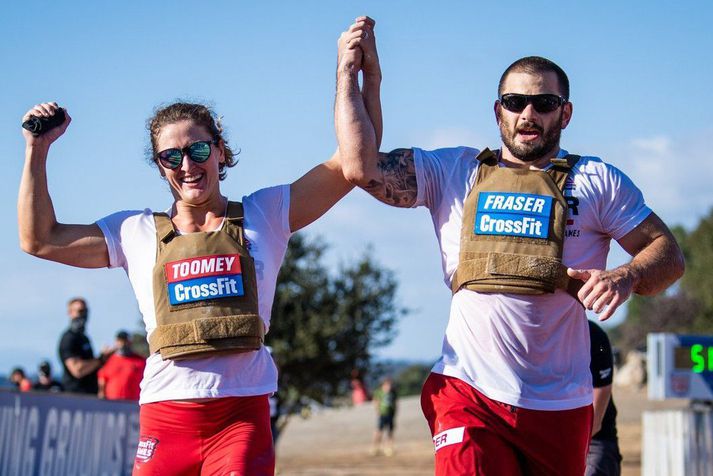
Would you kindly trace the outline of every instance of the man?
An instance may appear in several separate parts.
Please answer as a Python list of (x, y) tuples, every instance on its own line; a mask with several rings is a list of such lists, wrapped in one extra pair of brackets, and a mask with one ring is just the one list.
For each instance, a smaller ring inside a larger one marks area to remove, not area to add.
[(38, 367), (38, 381), (33, 386), (33, 390), (38, 391), (45, 391), (53, 393), (57, 393), (65, 390), (61, 383), (55, 380), (52, 376), (50, 363), (47, 361), (42, 361)]
[[(383, 381), (380, 387), (374, 393), (374, 401), (378, 416), (377, 428), (374, 435), (373, 442), (372, 454), (376, 455), (383, 450), (384, 455), (389, 456), (393, 456), (393, 436), (396, 411), (397, 411), (397, 394), (391, 378), (387, 377)], [(385, 443), (382, 449), (382, 437), (386, 433)]]
[(25, 371), (21, 367), (17, 367), (12, 370), (10, 377), (10, 380), (20, 392), (25, 392), (32, 390), (32, 383), (26, 376)]
[(98, 391), (97, 372), (109, 356), (111, 352), (103, 352), (99, 358), (95, 358), (90, 340), (85, 333), (86, 325), (88, 318), (88, 310), (86, 302), (83, 298), (72, 298), (68, 303), (68, 314), (70, 318), (70, 326), (62, 335), (59, 345), (59, 355), (64, 368), (64, 372), (62, 382), (66, 392), (89, 394), (96, 395)]
[(591, 360), (590, 367), (593, 383), (593, 421), (592, 436), (587, 457), (587, 464), (585, 476), (619, 476), (621, 471), (621, 462), (622, 458), (619, 450), (616, 423), (617, 411), (612, 397), (613, 367), (613, 355), (609, 339), (603, 329), (592, 321), (588, 321), (590, 334), (590, 344)]
[(139, 401), (140, 384), (146, 364), (145, 358), (133, 352), (129, 336), (126, 331), (118, 331), (115, 340), (115, 352), (108, 359), (98, 373), (99, 398), (105, 398), (109, 400), (121, 399)]
[[(430, 210), (442, 255), (445, 281), (454, 294), (441, 357), (422, 389), (422, 407), (434, 438), (437, 475), (484, 474), (507, 475), (530, 474), (565, 475), (583, 474), (592, 421), (592, 394), (585, 309), (593, 309), (605, 321), (632, 292), (649, 295), (662, 291), (683, 274), (683, 256), (668, 228), (644, 203), (641, 193), (621, 171), (596, 158), (571, 156), (560, 147), (560, 136), (572, 117), (568, 77), (556, 64), (543, 58), (529, 57), (516, 61), (502, 74), (493, 110), (503, 143), (498, 151), (463, 147), (437, 150), (397, 149), (387, 154), (377, 152), (376, 138), (358, 90), (358, 74), (361, 70), (365, 81), (378, 81), (380, 73), (372, 23), (364, 20), (356, 22), (344, 35), (361, 32), (358, 38), (340, 42), (335, 110), (338, 141), (345, 177), (384, 203), (400, 207), (426, 206)], [(614, 238), (632, 257), (631, 262), (611, 270), (604, 270), (610, 240)]]

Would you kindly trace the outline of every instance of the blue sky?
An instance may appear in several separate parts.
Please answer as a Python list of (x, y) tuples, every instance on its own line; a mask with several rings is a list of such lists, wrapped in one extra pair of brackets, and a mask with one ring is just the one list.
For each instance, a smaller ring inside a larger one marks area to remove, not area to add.
[[(708, 148), (713, 126), (709, 110), (713, 102), (710, 23), (713, 18), (711, 2), (561, 2), (387, 1), (323, 1), (291, 2), (166, 2), (15, 2), (5, 5), (0, 20), (0, 105), (1, 151), (8, 183), (0, 189), (1, 252), (0, 373), (19, 363), (33, 370), (41, 358), (56, 359), (57, 338), (67, 323), (64, 304), (72, 296), (85, 295), (90, 305), (89, 331), (96, 348), (111, 343), (117, 328), (136, 328), (140, 316), (127, 279), (121, 270), (81, 270), (32, 258), (19, 251), (16, 221), (16, 199), (25, 148), (18, 124), (24, 112), (37, 102), (55, 100), (68, 108), (74, 122), (52, 149), (48, 169), (50, 190), (60, 222), (89, 223), (118, 209), (166, 208), (172, 201), (166, 185), (145, 161), (145, 122), (156, 105), (181, 98), (209, 101), (224, 118), (231, 144), (241, 149), (240, 164), (231, 171), (222, 191), (236, 198), (262, 187), (291, 181), (330, 156), (336, 145), (332, 117), (337, 36), (361, 13), (375, 17), (384, 78), (382, 89), (385, 123), (383, 149), (413, 146), (428, 148), (461, 145), (498, 147), (499, 138), (492, 111), (499, 75), (516, 58), (534, 54), (548, 57), (562, 66), (570, 78), (575, 117), (563, 136), (563, 146), (574, 153), (600, 156), (622, 169), (641, 187), (649, 204), (667, 223), (691, 226), (713, 206), (713, 161)], [(357, 190), (306, 232), (331, 244), (330, 263), (350, 262), (372, 244), (377, 259), (398, 274), (401, 302), (414, 311), (401, 322), (399, 337), (379, 354), (385, 357), (435, 360), (448, 317), (449, 292), (442, 280), (439, 253), (428, 211), (389, 209)], [(614, 263), (625, 259), (620, 251), (614, 251)]]

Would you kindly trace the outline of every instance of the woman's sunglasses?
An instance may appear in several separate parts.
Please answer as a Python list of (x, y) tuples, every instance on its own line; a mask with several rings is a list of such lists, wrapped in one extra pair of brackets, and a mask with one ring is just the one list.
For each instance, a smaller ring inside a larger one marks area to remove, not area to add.
[(524, 95), (522, 94), (503, 94), (499, 99), (500, 104), (507, 110), (512, 112), (519, 113), (526, 108), (528, 104), (532, 104), (534, 109), (539, 113), (549, 113), (554, 111), (567, 102), (563, 97), (553, 94)]
[(193, 162), (200, 164), (206, 162), (210, 156), (211, 150), (211, 144), (217, 145), (217, 140), (210, 141), (197, 141), (182, 149), (176, 148), (167, 149), (157, 153), (156, 156), (162, 166), (168, 169), (176, 169), (181, 165), (184, 155), (187, 154)]

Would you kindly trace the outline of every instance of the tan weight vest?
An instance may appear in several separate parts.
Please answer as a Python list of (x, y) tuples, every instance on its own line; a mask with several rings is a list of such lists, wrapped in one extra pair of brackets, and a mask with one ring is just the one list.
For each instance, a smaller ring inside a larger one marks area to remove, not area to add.
[(220, 230), (212, 232), (201, 232), (179, 235), (175, 230), (169, 216), (164, 213), (154, 213), (157, 235), (157, 255), (153, 273), (153, 286), (157, 327), (151, 335), (149, 341), (151, 353), (160, 352), (162, 358), (178, 360), (228, 353), (246, 352), (259, 349), (264, 340), (264, 325), (259, 315), (257, 286), (254, 262), (245, 245), (243, 233), (243, 208), (240, 202), (229, 202), (225, 220)]
[[(480, 292), (491, 293), (538, 294), (551, 293), (558, 288), (564, 289), (575, 298), (583, 283), (577, 280), (570, 280), (566, 273), (566, 267), (561, 263), (568, 204), (562, 193), (568, 173), (580, 158), (575, 155), (569, 155), (564, 158), (551, 160), (553, 166), (545, 171), (503, 167), (498, 167), (498, 156), (486, 148), (476, 157), (480, 163), (475, 184), (465, 199), (460, 244), (459, 263), (452, 281), (452, 292), (457, 292), (461, 287)], [(517, 211), (496, 208), (493, 203), (505, 203), (506, 196), (519, 197), (521, 207), (529, 196), (536, 203), (545, 204), (549, 202), (549, 218), (539, 213), (539, 208), (530, 206), (531, 210)], [(547, 230), (547, 235), (524, 236), (531, 233), (517, 233), (512, 231), (516, 225), (522, 230)], [(502, 227), (506, 227), (508, 212), (517, 219), (510, 221), (510, 230), (494, 231), (496, 221)], [(500, 216), (502, 220), (492, 219), (493, 215)]]

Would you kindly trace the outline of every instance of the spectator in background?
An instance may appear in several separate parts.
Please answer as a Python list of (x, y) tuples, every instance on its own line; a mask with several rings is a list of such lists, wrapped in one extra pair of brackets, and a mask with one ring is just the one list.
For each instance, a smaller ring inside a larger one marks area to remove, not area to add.
[[(276, 391), (269, 395), (268, 400), (270, 416), (270, 423), (273, 445), (276, 449), (276, 442), (280, 435), (282, 425), (279, 425), (281, 413), (281, 401), (277, 391)], [(279, 366), (274, 354), (271, 346), (265, 345), (266, 348), (270, 354), (279, 373)]]
[(357, 369), (353, 369), (351, 373), (351, 378), (350, 383), (352, 390), (352, 402), (354, 406), (360, 405), (370, 400), (370, 397), (361, 372)]
[(108, 359), (105, 365), (98, 371), (98, 397), (113, 400), (120, 399), (127, 400), (139, 400), (140, 386), (146, 363), (144, 357), (133, 352), (128, 333), (124, 331), (119, 331), (116, 336), (115, 343), (115, 351)]
[(99, 358), (95, 358), (90, 340), (85, 334), (86, 324), (88, 317), (88, 308), (84, 299), (78, 297), (70, 300), (68, 304), (68, 314), (70, 318), (70, 325), (61, 338), (59, 346), (59, 356), (64, 368), (64, 372), (62, 381), (65, 391), (74, 393), (97, 394), (98, 390), (97, 377), (97, 371), (104, 363), (111, 353), (107, 351), (102, 353)]
[[(384, 455), (389, 456), (393, 455), (393, 439), (394, 423), (397, 406), (397, 394), (391, 378), (387, 377), (383, 381), (380, 387), (374, 393), (374, 400), (378, 415), (377, 429), (374, 434), (372, 453), (375, 455), (382, 451)], [(385, 431), (386, 435), (385, 443), (382, 448), (382, 436)]]
[(272, 435), (273, 443), (274, 447), (279, 437), (281, 428), (279, 424), (279, 420), (281, 415), (280, 402), (276, 391), (268, 397), (269, 408), (270, 412), (270, 423)]
[(24, 371), (21, 367), (17, 367), (12, 370), (10, 377), (10, 381), (22, 392), (26, 392), (32, 389), (32, 383), (26, 376)]
[(40, 391), (45, 391), (53, 393), (63, 392), (64, 388), (62, 384), (52, 378), (51, 369), (51, 364), (47, 361), (42, 361), (38, 368), (38, 382), (33, 385), (33, 390)]
[(591, 359), (590, 367), (594, 389), (593, 394), (593, 422), (592, 437), (587, 458), (585, 476), (620, 476), (622, 458), (619, 450), (616, 425), (616, 419), (617, 411), (611, 396), (613, 377), (613, 355), (609, 339), (603, 329), (593, 322), (589, 320)]

